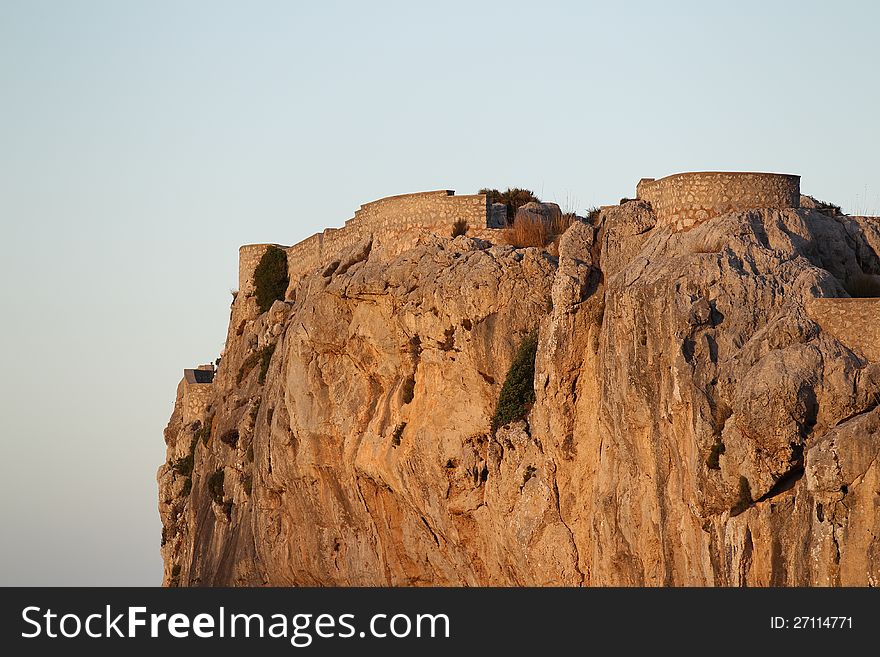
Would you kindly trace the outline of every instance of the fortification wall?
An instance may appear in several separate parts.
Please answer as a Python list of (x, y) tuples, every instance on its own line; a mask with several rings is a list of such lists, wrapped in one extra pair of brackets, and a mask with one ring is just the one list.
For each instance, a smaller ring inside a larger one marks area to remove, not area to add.
[(455, 196), (452, 190), (442, 190), (429, 192), (388, 197), (362, 205), (353, 218), (346, 223), (345, 230), (354, 227), (361, 231), (368, 230), (375, 233), (386, 234), (413, 229), (420, 229), (442, 234), (448, 230), (451, 234), (453, 224), (458, 220), (463, 220), (476, 229), (486, 227), (488, 210), (486, 195), (473, 195)]
[(197, 420), (204, 422), (206, 410), (211, 398), (213, 389), (213, 384), (209, 383), (189, 383), (185, 378), (182, 382), (183, 389), (182, 402), (183, 423), (187, 424)]
[[(304, 275), (328, 264), (343, 251), (369, 236), (373, 235), (374, 245), (393, 244), (399, 241), (410, 243), (421, 233), (428, 232), (451, 236), (453, 225), (457, 220), (464, 220), (473, 229), (484, 229), (487, 225), (488, 208), (485, 194), (456, 196), (452, 190), (435, 191), (391, 196), (362, 205), (343, 227), (326, 229), (290, 247), (282, 247), (287, 253), (291, 288)], [(239, 289), (243, 299), (253, 292), (253, 272), (269, 245), (268, 243), (241, 246), (239, 260)]]
[(281, 245), (265, 243), (266, 244), (252, 244), (244, 245), (239, 248), (239, 293), (244, 297), (254, 292), (253, 275), (256, 268), (260, 260), (266, 251), (271, 245), (286, 250), (288, 248)]
[(817, 298), (809, 301), (807, 305), (807, 313), (819, 326), (849, 348), (871, 361), (880, 362), (880, 303), (880, 299), (872, 298)]
[(642, 179), (637, 186), (637, 198), (650, 202), (660, 225), (669, 227), (676, 231), (685, 230), (697, 224), (717, 216), (731, 212), (760, 208), (798, 208), (800, 201), (800, 177), (795, 175), (748, 172), (694, 172), (671, 175), (660, 179)]

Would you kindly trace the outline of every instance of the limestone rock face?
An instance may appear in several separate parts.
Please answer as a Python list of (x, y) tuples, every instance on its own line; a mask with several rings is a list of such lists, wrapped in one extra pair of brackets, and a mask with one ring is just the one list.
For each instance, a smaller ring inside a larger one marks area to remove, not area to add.
[(558, 204), (549, 202), (538, 202), (532, 201), (523, 205), (516, 210), (515, 220), (540, 221), (548, 222), (557, 221), (562, 218), (562, 213)]
[[(636, 201), (604, 210), (594, 226), (576, 221), (560, 239), (557, 259), (538, 249), (516, 249), (469, 238), (427, 237), (401, 254), (365, 243), (297, 283), (294, 294), (262, 315), (232, 322), (205, 423), (184, 424), (179, 400), (165, 433), (169, 458), (158, 472), (166, 585), (880, 585), (880, 366), (813, 322), (805, 308), (813, 297), (846, 297), (849, 280), (880, 271), (880, 224), (846, 217), (830, 217), (810, 209), (753, 211), (717, 217), (679, 234), (657, 226), (649, 204)], [(491, 416), (519, 341), (538, 326), (534, 405), (527, 418), (491, 433)]]

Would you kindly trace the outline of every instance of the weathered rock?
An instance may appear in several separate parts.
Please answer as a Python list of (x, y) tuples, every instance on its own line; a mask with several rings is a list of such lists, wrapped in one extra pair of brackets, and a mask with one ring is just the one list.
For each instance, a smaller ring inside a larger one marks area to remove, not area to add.
[[(537, 249), (516, 249), (469, 238), (430, 238), (399, 254), (358, 244), (334, 267), (303, 278), (291, 300), (230, 331), (211, 400), (211, 431), (183, 423), (179, 400), (166, 432), (168, 463), (159, 470), (165, 584), (494, 585), (880, 585), (880, 414), (880, 365), (813, 320), (807, 308), (813, 297), (843, 297), (853, 277), (880, 272), (880, 224), (859, 219), (827, 216), (813, 210), (761, 210), (720, 216), (678, 234), (657, 226), (648, 203), (636, 201), (604, 210), (595, 227), (577, 222), (561, 237), (558, 260)], [(536, 402), (527, 420), (490, 432), (490, 419), (520, 338), (540, 324), (535, 380)], [(256, 354), (275, 345), (261, 385)], [(233, 446), (218, 437), (234, 427), (240, 436)]]
[(492, 203), (489, 209), (487, 224), (487, 228), (504, 228), (507, 224), (507, 206), (503, 203)]
[(531, 201), (518, 208), (515, 216), (515, 220), (542, 221), (548, 223), (560, 220), (562, 216), (561, 210), (558, 204), (547, 202), (539, 202)]

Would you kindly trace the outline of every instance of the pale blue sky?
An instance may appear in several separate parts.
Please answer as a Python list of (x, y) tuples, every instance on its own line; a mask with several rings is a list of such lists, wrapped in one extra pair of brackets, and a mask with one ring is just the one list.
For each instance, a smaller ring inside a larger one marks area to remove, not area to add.
[(446, 188), (469, 194), (484, 186), (523, 186), (577, 210), (632, 195), (637, 179), (688, 170), (765, 170), (801, 174), (804, 191), (854, 210), (880, 213), (877, 2), (540, 2), (446, 3), (0, 1), (0, 219), (2, 223), (2, 434), (0, 584), (159, 584), (161, 575), (155, 471), (164, 458), (163, 434), (182, 368), (213, 360), (223, 345), (240, 243), (271, 241), (293, 243), (326, 226), (340, 225), (361, 203), (391, 194)]

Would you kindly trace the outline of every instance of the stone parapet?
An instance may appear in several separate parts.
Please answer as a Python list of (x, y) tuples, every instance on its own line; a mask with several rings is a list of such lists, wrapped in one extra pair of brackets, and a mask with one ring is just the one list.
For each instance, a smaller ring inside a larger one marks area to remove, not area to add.
[(650, 202), (658, 221), (658, 226), (666, 226), (675, 231), (685, 230), (711, 218), (732, 212), (761, 208), (798, 208), (800, 203), (800, 177), (796, 175), (752, 172), (691, 172), (671, 175), (660, 179), (642, 179), (637, 186), (637, 198)]
[[(433, 191), (392, 196), (363, 204), (341, 228), (328, 228), (290, 247), (280, 247), (287, 252), (291, 288), (304, 275), (331, 262), (341, 252), (368, 237), (379, 243), (391, 243), (399, 237), (421, 232), (451, 236), (454, 223), (464, 221), (472, 229), (485, 229), (489, 222), (489, 208), (484, 194), (456, 196), (452, 190)], [(239, 262), (239, 291), (246, 296), (253, 292), (253, 272), (269, 244), (254, 244), (241, 246)]]

